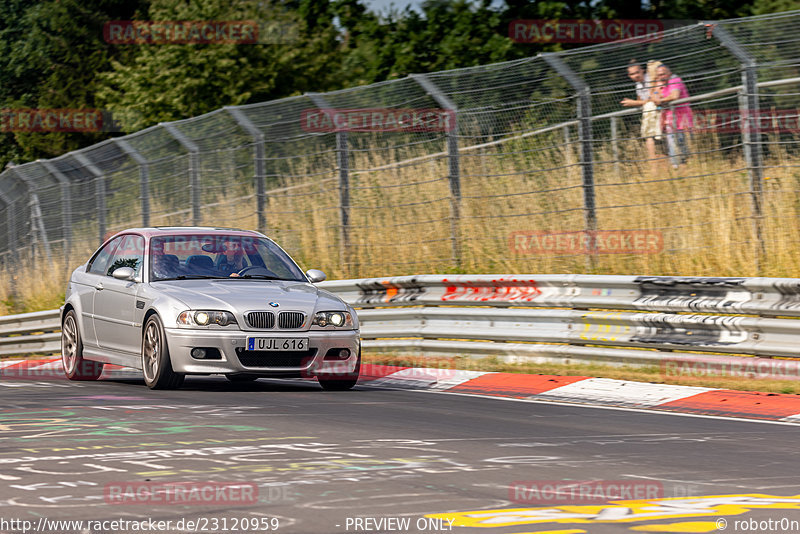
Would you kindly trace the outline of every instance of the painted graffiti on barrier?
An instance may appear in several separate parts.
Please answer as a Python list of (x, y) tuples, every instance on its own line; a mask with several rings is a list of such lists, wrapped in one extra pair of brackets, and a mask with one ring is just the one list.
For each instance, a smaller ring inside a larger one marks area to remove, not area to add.
[(634, 318), (639, 325), (635, 327), (636, 333), (629, 340), (633, 343), (656, 344), (670, 344), (686, 346), (696, 346), (715, 345), (720, 346), (740, 344), (748, 340), (748, 333), (738, 326), (745, 317), (729, 317), (694, 315), (653, 314), (643, 314)]
[(388, 280), (375, 279), (365, 281), (356, 285), (360, 292), (356, 305), (389, 303), (394, 304), (412, 304), (418, 299), (425, 295), (426, 289), (417, 282), (415, 278), (399, 280), (386, 279)]
[(543, 294), (534, 279), (500, 278), (486, 282), (469, 282), (450, 281), (446, 278), (441, 281), (445, 288), (441, 301), (459, 301), (492, 302), (502, 301), (517, 302), (527, 302), (535, 300)]
[(773, 288), (780, 294), (780, 298), (773, 306), (774, 309), (779, 310), (796, 310), (800, 308), (800, 283), (792, 279), (778, 281), (773, 284)]
[(657, 310), (683, 308), (693, 311), (708, 311), (723, 310), (727, 312), (733, 312), (752, 299), (752, 294), (744, 285), (746, 278), (681, 277), (639, 276), (634, 279), (634, 283), (640, 286), (641, 296), (634, 301), (635, 306), (640, 309)]

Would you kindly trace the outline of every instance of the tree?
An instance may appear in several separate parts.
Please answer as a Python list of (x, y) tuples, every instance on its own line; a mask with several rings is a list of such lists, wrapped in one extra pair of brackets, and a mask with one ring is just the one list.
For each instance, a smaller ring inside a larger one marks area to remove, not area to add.
[[(5, 109), (34, 108), (56, 108), (89, 109), (96, 108), (95, 92), (98, 82), (98, 74), (110, 67), (109, 61), (113, 58), (124, 60), (125, 52), (103, 41), (103, 25), (107, 20), (131, 18), (140, 7), (139, 3), (122, 0), (47, 0), (40, 2), (25, 0), (7, 0), (0, 3), (0, 98)], [(101, 133), (50, 132), (4, 132), (0, 152), (0, 166), (13, 159), (18, 162), (44, 157), (53, 157), (63, 153), (101, 140), (106, 135)]]
[(171, 121), (199, 115), (224, 106), (266, 101), (309, 89), (327, 88), (329, 76), (320, 60), (326, 56), (325, 42), (330, 42), (335, 35), (323, 23), (314, 27), (296, 11), (254, 0), (247, 0), (233, 4), (223, 0), (200, 0), (191, 4), (173, 0), (153, 0), (148, 15), (151, 19), (161, 21), (240, 21), (245, 20), (268, 21), (271, 28), (292, 29), (290, 42), (249, 44), (139, 44), (132, 62), (114, 62), (112, 71), (102, 75), (104, 85), (97, 95), (109, 108), (124, 114), (125, 128), (130, 131), (164, 121)]

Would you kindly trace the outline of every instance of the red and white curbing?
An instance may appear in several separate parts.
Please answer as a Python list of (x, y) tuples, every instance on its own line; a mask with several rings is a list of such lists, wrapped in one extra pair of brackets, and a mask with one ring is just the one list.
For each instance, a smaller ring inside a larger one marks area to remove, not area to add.
[(688, 386), (637, 382), (580, 376), (534, 375), (520, 374), (364, 365), (361, 384), (369, 386), (397, 387), (430, 389), (454, 393), (506, 397), (530, 400), (563, 402), (708, 415), (800, 423), (800, 395), (753, 392)]
[[(362, 368), (359, 384), (370, 387), (384, 387), (503, 397), (530, 400), (574, 403), (601, 406), (607, 406), (787, 422), (800, 424), (800, 395), (767, 393), (638, 382), (581, 376), (538, 375), (445, 369), (404, 367), (364, 364)], [(0, 379), (48, 380), (65, 379), (60, 358), (41, 360), (12, 360), (0, 361)], [(141, 379), (141, 371), (113, 365), (105, 365), (101, 379)]]

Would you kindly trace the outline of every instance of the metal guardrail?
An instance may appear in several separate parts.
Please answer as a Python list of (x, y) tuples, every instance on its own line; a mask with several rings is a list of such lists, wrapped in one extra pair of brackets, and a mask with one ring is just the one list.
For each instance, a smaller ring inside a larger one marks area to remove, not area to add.
[(398, 277), (332, 281), (319, 284), (358, 308), (365, 348), (372, 350), (414, 352), (424, 355), (494, 355), (543, 361), (608, 361), (636, 365), (654, 365), (676, 352), (743, 355), (769, 357), (800, 357), (800, 291), (800, 279), (573, 275), (425, 275)]
[(0, 316), (0, 356), (8, 355), (56, 352), (60, 350), (60, 323), (59, 310), (48, 310), (46, 311), (6, 316)]
[[(364, 347), (370, 351), (418, 353), (425, 355), (491, 355), (553, 361), (606, 361), (638, 365), (654, 365), (676, 352), (800, 358), (800, 279), (568, 275), (423, 275), (399, 277), (328, 281), (317, 285), (334, 292), (359, 310)], [(59, 351), (58, 309), (28, 314), (0, 317), (0, 355)]]

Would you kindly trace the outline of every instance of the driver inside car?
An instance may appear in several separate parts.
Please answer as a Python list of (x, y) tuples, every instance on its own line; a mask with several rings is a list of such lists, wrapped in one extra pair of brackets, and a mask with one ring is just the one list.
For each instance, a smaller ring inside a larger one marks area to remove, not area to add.
[(240, 242), (236, 241), (223, 241), (223, 256), (219, 264), (218, 269), (222, 275), (227, 275), (231, 277), (239, 277), (238, 272), (248, 266), (244, 259), (244, 251)]

